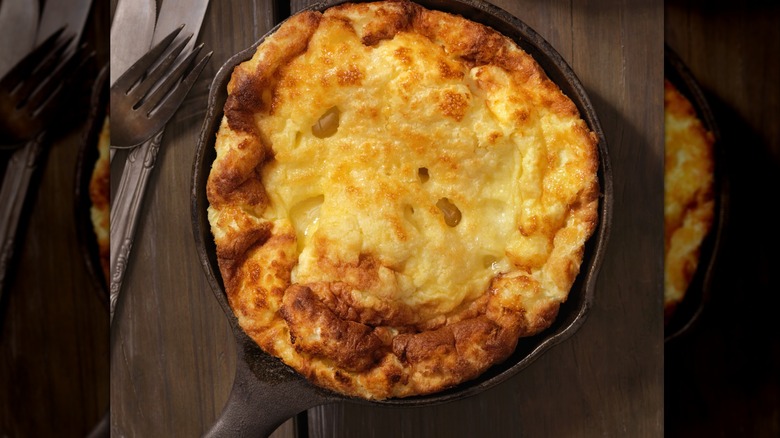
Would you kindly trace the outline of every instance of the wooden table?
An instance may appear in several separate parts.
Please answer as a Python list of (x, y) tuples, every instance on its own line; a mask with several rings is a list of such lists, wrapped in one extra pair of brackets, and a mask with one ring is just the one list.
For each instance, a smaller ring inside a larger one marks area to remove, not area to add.
[[(0, 437), (84, 437), (107, 414), (109, 406), (109, 338), (108, 311), (91, 276), (78, 243), (75, 204), (76, 166), (86, 125), (88, 99), (78, 102), (72, 102), (67, 111), (73, 123), (51, 135), (50, 151), (40, 166), (17, 240), (18, 247), (11, 279), (0, 306)], [(81, 39), (96, 51), (96, 65), (102, 65), (108, 61), (108, 4), (95, 0)], [(7, 160), (7, 154), (2, 154), (1, 160)], [(0, 41), (1, 45), (14, 42)]]
[[(511, 380), (475, 397), (434, 407), (396, 409), (347, 404), (328, 405), (311, 409), (299, 432), (314, 436), (444, 436), (661, 436), (663, 429), (663, 335), (661, 305), (662, 266), (662, 107), (663, 5), (657, 1), (539, 1), (494, 2), (523, 20), (551, 43), (574, 69), (591, 98), (606, 134), (615, 183), (615, 208), (610, 243), (597, 286), (595, 303), (585, 324), (571, 339), (551, 350)], [(210, 80), (228, 57), (252, 44), (273, 25), (266, 1), (211, 1), (199, 39), (215, 54), (197, 84), (167, 128), (151, 183), (114, 322), (111, 357), (111, 429), (115, 436), (142, 437), (195, 437), (207, 430), (219, 415), (230, 391), (235, 365), (235, 340), (199, 265), (190, 222), (190, 181), (195, 147), (203, 118)], [(276, 436), (296, 436), (291, 422), (278, 429)], [(292, 2), (290, 10), (297, 11), (304, 3)]]
[[(780, 94), (778, 7), (701, 6), (701, 2), (667, 1), (665, 11), (659, 1), (524, 2), (495, 2), (529, 24), (563, 55), (580, 77), (597, 110), (608, 141), (615, 180), (615, 211), (609, 250), (600, 277), (594, 307), (583, 329), (506, 383), (473, 398), (436, 407), (413, 409), (386, 409), (351, 405), (331, 405), (310, 409), (305, 430), (311, 436), (658, 436), (664, 432), (670, 436), (778, 436), (780, 429), (780, 344), (772, 321), (779, 300), (771, 273), (777, 264), (780, 239), (767, 198), (780, 184), (780, 134), (777, 122)], [(228, 397), (236, 361), (233, 337), (198, 265), (189, 222), (189, 180), (194, 146), (202, 118), (210, 77), (230, 55), (249, 45), (271, 26), (265, 1), (213, 2), (207, 14), (201, 39), (215, 54), (203, 77), (167, 129), (159, 164), (155, 171), (114, 332), (111, 365), (112, 430), (116, 436), (198, 436), (211, 425)], [(0, 436), (84, 436), (104, 414), (109, 399), (108, 319), (86, 270), (73, 233), (73, 175), (81, 126), (75, 126), (60, 138), (46, 161), (21, 242), (17, 269), (3, 302), (0, 336)], [(661, 113), (660, 84), (664, 18), (666, 41), (682, 56), (704, 88), (715, 109), (728, 155), (732, 207), (719, 280), (700, 322), (686, 337), (664, 347), (660, 322), (661, 236), (661, 209)], [(90, 22), (99, 56), (107, 57), (106, 22)], [(296, 435), (291, 421), (274, 434), (287, 437)]]
[(780, 340), (776, 323), (780, 297), (775, 276), (780, 259), (780, 230), (777, 226), (776, 209), (777, 190), (780, 185), (780, 59), (780, 6), (768, 3), (732, 4), (676, 0), (667, 2), (665, 11), (666, 41), (686, 63), (704, 90), (713, 110), (723, 138), (722, 144), (730, 186), (730, 208), (726, 239), (713, 290), (698, 325), (685, 337), (667, 345), (665, 359), (665, 380), (666, 431), (668, 436), (723, 436), (780, 437)]

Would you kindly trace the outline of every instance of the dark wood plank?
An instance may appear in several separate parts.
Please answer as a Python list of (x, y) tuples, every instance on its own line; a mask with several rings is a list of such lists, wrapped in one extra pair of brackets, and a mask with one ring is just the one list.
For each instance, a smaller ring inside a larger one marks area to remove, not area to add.
[(770, 2), (736, 2), (666, 1), (665, 17), (667, 42), (685, 62), (704, 90), (713, 108), (723, 139), (721, 146), (727, 158), (725, 163), (730, 180), (731, 202), (727, 234), (711, 296), (698, 325), (689, 335), (667, 346), (665, 357), (666, 387), (666, 431), (669, 436), (737, 436), (780, 437), (780, 339), (777, 335), (775, 311), (780, 303), (775, 275), (780, 258), (776, 249), (780, 242), (774, 204), (766, 200), (780, 185), (780, 84), (777, 80), (780, 75), (780, 7)]
[(73, 213), (73, 175), (80, 136), (75, 132), (57, 142), (57, 148), (53, 149), (41, 180), (37, 199), (32, 208), (27, 230), (24, 234), (14, 281), (7, 291), (8, 295), (0, 330), (0, 387), (4, 388), (0, 409), (0, 431), (11, 436), (82, 436), (95, 425), (108, 408), (108, 315), (95, 290), (76, 240)]
[[(37, 436), (77, 437), (86, 435), (107, 412), (109, 405), (109, 347), (108, 314), (88, 270), (78, 242), (75, 206), (76, 166), (83, 135), (86, 128), (87, 102), (73, 102), (68, 109), (74, 123), (63, 131), (52, 135), (50, 151), (39, 169), (27, 214), (22, 219), (15, 265), (0, 311), (0, 436), (18, 437)], [(92, 13), (86, 24), (83, 41), (96, 51), (96, 59), (101, 63), (107, 61), (108, 9), (104, 2), (94, 2)]]

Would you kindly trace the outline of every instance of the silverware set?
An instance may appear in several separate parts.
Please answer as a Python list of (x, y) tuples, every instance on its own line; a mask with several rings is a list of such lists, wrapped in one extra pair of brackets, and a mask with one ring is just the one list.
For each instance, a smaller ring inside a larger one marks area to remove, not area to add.
[[(163, 137), (165, 125), (175, 114), (211, 57), (211, 52), (199, 57), (203, 44), (195, 46), (199, 29), (208, 4), (207, 0), (165, 0), (157, 11), (158, 0), (118, 0), (110, 33), (110, 59), (107, 85), (110, 100), (107, 113), (109, 119), (111, 175), (118, 181), (110, 197), (110, 244), (109, 312), (112, 323), (125, 269), (128, 264), (135, 231)], [(0, 301), (7, 281), (13, 271), (16, 249), (20, 248), (29, 205), (36, 191), (36, 180), (44, 169), (40, 165), (57, 138), (56, 125), (67, 124), (81, 93), (98, 80), (94, 49), (80, 42), (93, 0), (62, 0), (41, 2), (25, 0), (0, 0), (0, 38), (7, 42), (13, 39), (15, 44), (0, 44), (0, 195)], [(98, 437), (108, 436), (109, 416), (108, 412), (87, 436)]]
[[(121, 172), (118, 187), (111, 197), (110, 241), (111, 241), (109, 307), (112, 322), (132, 248), (135, 231), (150, 177), (154, 168), (162, 139), (165, 125), (179, 107), (208, 61), (212, 53), (205, 54), (196, 64), (196, 59), (203, 45), (193, 47), (208, 4), (208, 0), (166, 0), (156, 15), (156, 0), (119, 0), (111, 30), (111, 146), (112, 176), (115, 169)], [(153, 27), (153, 33), (139, 36), (133, 30)], [(124, 163), (114, 163), (115, 155), (125, 153)], [(144, 53), (135, 59), (127, 54), (137, 54)]]
[[(208, 0), (165, 0), (157, 12), (157, 0), (118, 0), (111, 27), (110, 68), (110, 121), (111, 143), (110, 153), (112, 177), (119, 180), (111, 194), (110, 235), (111, 241), (109, 299), (110, 317), (112, 321), (133, 242), (133, 238), (167, 122), (172, 118), (212, 56), (210, 52), (198, 58), (204, 44), (195, 45), (199, 28), (208, 5)], [(87, 67), (94, 61), (94, 51), (79, 42), (93, 0), (62, 0), (45, 2), (40, 9), (38, 3), (25, 0), (3, 0), (0, 4), (0, 35), (13, 33), (19, 44), (0, 47), (0, 152), (7, 154), (0, 190), (0, 299), (9, 273), (12, 269), (18, 233), (24, 222), (25, 204), (34, 192), (34, 179), (39, 165), (51, 142), (47, 135), (67, 111), (81, 85), (92, 79)]]
[(0, 39), (13, 40), (15, 44), (4, 45), (0, 53), (0, 149), (4, 150), (3, 163), (5, 167), (0, 188), (0, 300), (3, 294), (16, 250), (18, 231), (24, 220), (23, 214), (34, 185), (33, 179), (40, 164), (47, 154), (48, 134), (59, 120), (68, 118), (61, 116), (67, 103), (72, 102), (86, 74), (86, 69), (95, 54), (86, 47), (79, 47), (78, 43), (91, 6), (91, 0), (63, 0), (46, 3), (41, 10), (36, 3), (25, 0), (4, 0), (0, 5)]
[(73, 81), (82, 75), (85, 58), (89, 56), (86, 46), (82, 46), (76, 51), (67, 51), (73, 40), (73, 35), (63, 35), (64, 28), (53, 34), (9, 71), (0, 81), (0, 148), (11, 149), (19, 146), (24, 142), (34, 139), (57, 115), (62, 103), (66, 101), (73, 89)]
[(132, 148), (147, 140), (160, 130), (175, 112), (205, 66), (211, 54), (207, 54), (192, 69), (188, 69), (204, 45), (198, 45), (172, 70), (171, 67), (191, 39), (191, 34), (179, 42), (166, 56), (162, 56), (166, 51), (184, 26), (180, 26), (131, 66), (117, 81), (112, 84), (110, 97), (111, 113), (115, 122), (112, 126), (111, 140), (113, 148)]
[[(70, 97), (68, 91), (74, 88), (68, 83), (81, 73), (83, 65), (83, 55), (67, 50), (74, 37), (63, 37), (62, 29), (53, 34), (6, 73), (0, 81), (0, 148), (11, 151), (0, 193), (0, 237), (2, 241), (2, 259), (0, 263), (0, 295), (4, 287), (10, 262), (15, 249), (15, 239), (33, 173), (36, 167), (35, 157), (42, 155), (44, 129), (57, 116), (62, 102)], [(82, 47), (79, 52), (86, 51)]]

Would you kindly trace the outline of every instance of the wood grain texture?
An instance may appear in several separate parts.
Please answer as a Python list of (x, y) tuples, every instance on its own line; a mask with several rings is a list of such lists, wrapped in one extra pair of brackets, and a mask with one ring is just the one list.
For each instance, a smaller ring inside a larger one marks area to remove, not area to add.
[(780, 126), (777, 122), (780, 112), (780, 64), (780, 7), (773, 2), (736, 2), (666, 1), (665, 16), (667, 42), (686, 64), (702, 87), (712, 107), (720, 131), (730, 189), (730, 206), (726, 234), (713, 289), (698, 324), (687, 336), (667, 345), (665, 356), (666, 435), (674, 437), (727, 436), (780, 437), (780, 341), (776, 325), (776, 310), (780, 304), (775, 274), (780, 258), (776, 249), (780, 243), (774, 204), (765, 200), (780, 187)]
[[(76, 166), (85, 130), (88, 100), (73, 102), (68, 109), (68, 126), (52, 131), (50, 151), (38, 170), (26, 215), (22, 217), (13, 276), (0, 306), (0, 436), (17, 437), (49, 436), (76, 437), (86, 436), (107, 411), (109, 404), (109, 345), (108, 314), (88, 270), (78, 242), (75, 206)], [(102, 2), (94, 2), (92, 12), (86, 23), (82, 40), (95, 50), (98, 65), (107, 61), (108, 7)]]

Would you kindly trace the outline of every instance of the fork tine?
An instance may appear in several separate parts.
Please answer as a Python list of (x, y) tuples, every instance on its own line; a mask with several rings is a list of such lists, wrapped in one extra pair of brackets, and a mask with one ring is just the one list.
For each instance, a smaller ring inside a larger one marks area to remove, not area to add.
[(39, 85), (47, 80), (57, 69), (62, 67), (65, 59), (66, 61), (71, 54), (66, 54), (66, 50), (73, 38), (70, 37), (57, 46), (51, 55), (46, 57), (40, 65), (31, 73), (30, 73), (16, 89), (12, 95), (19, 96), (19, 106), (25, 105), (27, 100)]
[(65, 38), (60, 38), (65, 29), (64, 27), (56, 31), (37, 47), (16, 64), (0, 81), (0, 86), (4, 89), (11, 89), (17, 87), (19, 83), (29, 78), (31, 74), (40, 70), (39, 66), (42, 61), (52, 59), (51, 53), (58, 54), (66, 48), (76, 35), (70, 34)]
[(203, 57), (193, 69), (188, 74), (184, 79), (166, 98), (160, 105), (151, 109), (148, 113), (161, 114), (169, 114), (163, 118), (164, 122), (167, 122), (179, 106), (195, 83), (201, 72), (205, 67), (213, 52), (213, 50)]
[(150, 111), (152, 113), (169, 114), (165, 120), (169, 119), (180, 105), (190, 90), (194, 85), (197, 79), (209, 60), (213, 53), (213, 50), (203, 57), (198, 63), (178, 85), (173, 92), (165, 98), (164, 102)]
[[(163, 99), (175, 86), (174, 84), (182, 79), (185, 72), (191, 65), (203, 46), (203, 42), (196, 47), (179, 63), (171, 74), (166, 77), (161, 85), (153, 91), (151, 95), (147, 98), (139, 108), (142, 114), (149, 115), (155, 110)], [(202, 60), (195, 68), (204, 68), (201, 64), (204, 61)], [(206, 59), (212, 55), (208, 54)]]
[[(174, 62), (194, 34), (190, 34), (174, 47), (168, 54), (143, 80), (140, 84), (127, 93), (128, 97), (134, 102), (134, 107), (140, 105), (142, 99), (147, 93), (160, 79), (163, 75), (169, 72), (169, 68)], [(179, 74), (175, 73), (170, 76), (179, 77)]]
[(162, 40), (136, 62), (116, 80), (112, 87), (122, 90), (123, 93), (127, 93), (143, 76), (147, 69), (156, 62), (161, 55), (168, 47), (185, 25), (181, 25)]
[(75, 77), (85, 68), (91, 58), (95, 56), (95, 52), (91, 50), (87, 50), (87, 44), (83, 44), (78, 50), (72, 52), (68, 55), (66, 60), (52, 73), (30, 97), (27, 103), (28, 108), (35, 114), (41, 112), (44, 107), (50, 107), (57, 106), (48, 104), (60, 94), (68, 94), (68, 90), (64, 90)]
[(61, 104), (65, 102), (77, 91), (77, 87), (73, 86), (72, 82), (81, 76), (82, 73), (87, 69), (89, 62), (95, 55), (95, 51), (91, 51), (87, 54), (79, 57), (79, 62), (74, 62), (75, 67), (73, 68), (69, 77), (64, 81), (60, 87), (54, 90), (50, 97), (44, 100), (39, 107), (34, 109), (37, 120), (50, 120), (53, 113), (61, 110)]

